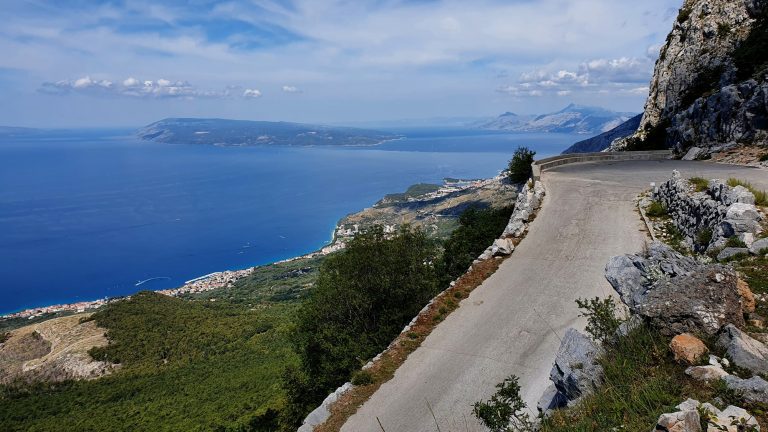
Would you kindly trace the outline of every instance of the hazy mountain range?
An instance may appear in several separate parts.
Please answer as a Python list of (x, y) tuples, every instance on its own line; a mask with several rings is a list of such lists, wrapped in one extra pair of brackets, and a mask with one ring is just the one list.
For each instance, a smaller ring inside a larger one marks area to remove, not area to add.
[(492, 120), (474, 125), (481, 129), (515, 132), (562, 133), (589, 134), (595, 135), (610, 131), (636, 115), (636, 113), (616, 112), (598, 107), (593, 107), (571, 104), (561, 110), (553, 113), (540, 115), (520, 115), (509, 112), (503, 114)]

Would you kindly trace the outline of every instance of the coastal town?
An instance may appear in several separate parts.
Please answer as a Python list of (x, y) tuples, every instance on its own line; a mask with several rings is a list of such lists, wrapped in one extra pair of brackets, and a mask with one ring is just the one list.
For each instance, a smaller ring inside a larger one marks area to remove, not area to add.
[[(316, 251), (303, 255), (279, 261), (274, 264), (324, 256), (342, 250), (354, 235), (376, 223), (383, 224), (386, 233), (395, 232), (401, 223), (413, 223), (419, 227), (419, 221), (403, 217), (397, 204), (424, 204), (425, 208), (420, 211), (421, 221), (434, 219), (425, 216), (431, 215), (435, 217), (446, 210), (446, 204), (449, 207), (457, 205), (468, 199), (473, 200), (478, 198), (473, 193), (485, 195), (485, 191), (496, 191), (509, 189), (504, 183), (503, 176), (499, 175), (490, 179), (472, 180), (446, 179), (442, 185), (433, 185), (434, 189), (427, 192), (410, 195), (404, 193), (396, 199), (388, 196), (370, 207), (341, 219), (335, 228), (333, 240), (327, 245)], [(159, 290), (155, 292), (173, 297), (210, 291), (216, 289), (231, 287), (239, 280), (249, 276), (258, 266), (237, 270), (228, 270), (207, 274), (187, 281), (180, 287)], [(115, 301), (130, 298), (130, 296), (106, 297), (101, 299), (31, 308), (9, 314), (1, 315), (0, 319), (32, 319), (46, 315), (89, 312)], [(436, 208), (431, 208), (430, 204), (434, 204)]]

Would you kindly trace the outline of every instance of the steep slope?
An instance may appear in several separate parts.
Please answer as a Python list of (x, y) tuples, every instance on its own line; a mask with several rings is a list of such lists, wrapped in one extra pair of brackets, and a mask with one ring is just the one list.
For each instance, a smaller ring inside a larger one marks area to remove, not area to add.
[(656, 64), (642, 121), (636, 134), (613, 144), (611, 150), (662, 148), (672, 148), (681, 156), (693, 150), (688, 158), (702, 158), (743, 146), (766, 146), (768, 138), (768, 29), (766, 16), (767, 0), (686, 0)]
[(633, 134), (637, 129), (640, 123), (643, 114), (638, 114), (615, 128), (591, 138), (577, 142), (562, 152), (564, 154), (577, 153), (600, 152), (608, 148), (615, 140), (626, 137)]
[(248, 121), (220, 119), (168, 118), (151, 124), (137, 131), (137, 135), (140, 139), (173, 144), (203, 144), (227, 146), (276, 145), (299, 146), (359, 146), (374, 145), (400, 137), (394, 134), (371, 130), (353, 128), (324, 126), (283, 122)]
[(552, 113), (535, 116), (522, 116), (511, 113), (504, 113), (497, 118), (479, 126), (483, 129), (517, 132), (537, 132), (548, 133), (553, 132), (562, 133), (599, 134), (610, 130), (624, 122), (634, 115), (630, 113), (619, 113), (597, 107), (592, 107), (570, 104), (562, 110)]

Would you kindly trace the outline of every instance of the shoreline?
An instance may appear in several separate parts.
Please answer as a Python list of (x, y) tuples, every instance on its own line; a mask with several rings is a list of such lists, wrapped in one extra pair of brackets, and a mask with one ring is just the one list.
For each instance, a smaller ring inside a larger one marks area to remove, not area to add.
[[(247, 277), (256, 269), (268, 266), (328, 255), (344, 249), (347, 240), (358, 232), (357, 227), (350, 229), (344, 229), (344, 221), (350, 217), (370, 210), (386, 200), (386, 195), (376, 203), (368, 207), (341, 217), (333, 227), (332, 236), (328, 243), (319, 249), (305, 254), (269, 263), (233, 270), (226, 270), (210, 273), (188, 280), (181, 286), (156, 290), (151, 291), (173, 297), (185, 294), (199, 293), (229, 287), (241, 279)], [(132, 294), (68, 303), (63, 303), (30, 308), (10, 313), (0, 314), (0, 320), (11, 319), (32, 319), (46, 314), (65, 313), (81, 313), (98, 309), (112, 302), (130, 298)], [(493, 177), (482, 179), (464, 179), (446, 178), (436, 191), (428, 193), (418, 197), (408, 197), (407, 201), (418, 200), (434, 200), (473, 188), (478, 188), (499, 180), (500, 174)]]

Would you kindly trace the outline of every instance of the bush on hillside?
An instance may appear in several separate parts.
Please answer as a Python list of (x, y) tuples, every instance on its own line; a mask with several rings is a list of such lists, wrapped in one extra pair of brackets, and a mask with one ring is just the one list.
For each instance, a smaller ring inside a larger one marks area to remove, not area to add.
[(363, 363), (384, 349), (400, 331), (438, 291), (438, 277), (436, 266), (439, 257), (437, 245), (422, 232), (405, 227), (393, 236), (385, 235), (382, 227), (377, 226), (356, 236), (343, 251), (326, 259), (322, 264), (316, 287), (299, 309), (295, 339), (302, 367), (286, 372), (284, 386), (288, 395), (289, 406), (286, 412), (286, 422), (295, 425), (329, 393), (348, 380), (352, 372), (360, 368)]
[(451, 281), (462, 275), (476, 258), (502, 233), (512, 213), (513, 207), (510, 206), (498, 209), (490, 208), (482, 209), (471, 207), (464, 211), (459, 218), (459, 226), (444, 243), (444, 251), (440, 268), (443, 285), (447, 285)]
[(532, 167), (531, 165), (534, 161), (535, 152), (525, 147), (518, 147), (509, 163), (508, 170), (509, 168), (509, 177), (512, 183), (518, 184), (526, 182), (532, 175)]
[(596, 297), (592, 299), (577, 299), (576, 303), (581, 312), (580, 316), (587, 318), (587, 322), (586, 331), (591, 335), (594, 340), (602, 343), (606, 343), (613, 339), (617, 330), (622, 322), (622, 320), (616, 316), (617, 305), (612, 297), (607, 297), (603, 299)]
[(646, 215), (652, 217), (659, 217), (667, 215), (668, 211), (664, 205), (661, 202), (653, 200), (646, 210)]
[(529, 414), (525, 411), (527, 407), (520, 394), (521, 387), (520, 387), (517, 376), (512, 375), (500, 383), (496, 385), (497, 391), (487, 402), (476, 402), (473, 406), (473, 414), (488, 428), (494, 432), (525, 432), (534, 430)]

